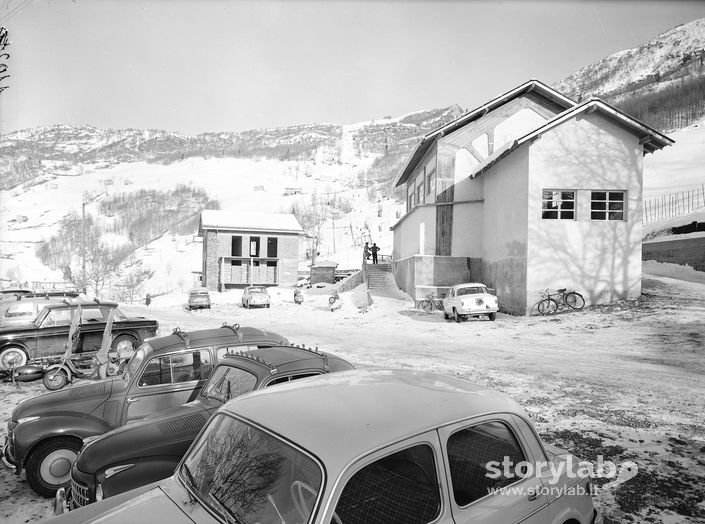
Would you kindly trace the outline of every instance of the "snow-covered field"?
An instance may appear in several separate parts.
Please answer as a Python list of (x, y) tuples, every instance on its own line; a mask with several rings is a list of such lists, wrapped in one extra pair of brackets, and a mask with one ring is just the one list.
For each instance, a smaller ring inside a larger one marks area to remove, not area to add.
[[(516, 317), (500, 314), (496, 322), (473, 320), (459, 324), (445, 321), (440, 312), (428, 314), (414, 308), (411, 299), (374, 296), (374, 303), (363, 313), (354, 305), (353, 292), (342, 294), (343, 306), (333, 313), (328, 308), (327, 295), (306, 290), (303, 306), (294, 305), (292, 288), (274, 288), (272, 309), (247, 310), (239, 306), (239, 291), (213, 295), (213, 310), (185, 312), (185, 295), (175, 293), (156, 298), (148, 309), (142, 305), (126, 306), (129, 310), (148, 314), (159, 320), (162, 334), (176, 327), (191, 330), (233, 322), (272, 329), (287, 336), (292, 342), (311, 345), (347, 358), (358, 366), (384, 366), (427, 370), (456, 375), (509, 394), (525, 407), (544, 438), (594, 462), (598, 454), (619, 464), (627, 459), (638, 463), (639, 475), (616, 489), (599, 491), (595, 502), (613, 522), (705, 522), (705, 481), (703, 403), (705, 396), (705, 275), (679, 266), (647, 262), (641, 299), (550, 317)], [(37, 497), (23, 480), (5, 471), (0, 472), (0, 520), (13, 523), (37, 521), (51, 516), (51, 502)], [(26, 383), (16, 387), (7, 383), (0, 384), (0, 414), (5, 420), (19, 399), (44, 392), (42, 384)]]

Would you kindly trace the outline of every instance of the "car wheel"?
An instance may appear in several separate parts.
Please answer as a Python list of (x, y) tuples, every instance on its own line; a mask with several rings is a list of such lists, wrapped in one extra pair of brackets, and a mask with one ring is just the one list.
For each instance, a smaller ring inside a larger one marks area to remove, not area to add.
[(70, 437), (61, 437), (46, 441), (38, 445), (27, 460), (26, 471), (27, 482), (34, 491), (40, 495), (49, 498), (54, 496), (59, 488), (69, 486), (71, 467), (76, 458), (82, 444), (81, 440)]
[(66, 371), (62, 369), (54, 369), (46, 371), (43, 375), (42, 380), (44, 385), (48, 390), (53, 391), (59, 390), (67, 385), (69, 381), (68, 375)]
[(496, 319), (496, 312), (494, 312), (487, 315), (489, 320), (491, 321), (495, 321)]
[(119, 355), (122, 355), (126, 353), (133, 353), (135, 350), (136, 342), (134, 338), (128, 335), (120, 335), (115, 338), (112, 345), (112, 349), (118, 352)]
[(453, 313), (456, 323), (460, 323), (461, 321), (461, 317), (456, 308), (453, 308)]
[(445, 321), (446, 320), (450, 319), (450, 316), (445, 311), (444, 309), (443, 313)]
[(245, 305), (246, 308), (249, 309), (250, 309), (250, 305), (248, 300)]
[(0, 369), (7, 370), (25, 365), (28, 360), (27, 354), (19, 347), (7, 347), (0, 352)]

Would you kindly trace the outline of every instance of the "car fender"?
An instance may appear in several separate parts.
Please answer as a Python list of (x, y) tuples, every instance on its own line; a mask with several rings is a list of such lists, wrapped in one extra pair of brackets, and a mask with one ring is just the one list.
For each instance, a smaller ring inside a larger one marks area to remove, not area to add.
[(13, 435), (15, 444), (13, 457), (19, 464), (23, 464), (38, 444), (52, 438), (71, 436), (80, 439), (104, 433), (112, 429), (105, 421), (99, 418), (85, 415), (72, 415), (60, 414), (41, 416), (36, 420), (19, 424), (14, 428)]
[(29, 357), (29, 349), (23, 341), (22, 337), (18, 336), (9, 335), (3, 337), (0, 340), (0, 351), (8, 347), (20, 347)]
[[(95, 480), (101, 484), (103, 490), (104, 498), (109, 498), (139, 487), (168, 478), (173, 475), (184, 454), (175, 456), (165, 455), (141, 457), (136, 460), (131, 460), (123, 464), (115, 464), (102, 468), (95, 476)], [(113, 468), (133, 463), (133, 466), (111, 474), (106, 478), (106, 473)], [(184, 452), (188, 449), (187, 445)]]

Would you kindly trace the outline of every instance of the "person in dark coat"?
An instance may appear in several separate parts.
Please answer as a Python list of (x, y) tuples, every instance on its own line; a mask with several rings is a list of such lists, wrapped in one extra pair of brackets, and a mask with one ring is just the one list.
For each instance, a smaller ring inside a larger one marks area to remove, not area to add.
[(363, 253), (363, 255), (367, 261), (368, 259), (369, 261), (371, 253), (370, 249), (369, 244), (367, 241), (364, 246)]
[(150, 305), (151, 301), (151, 297), (149, 293), (147, 293), (145, 299), (145, 305), (148, 306)]
[(377, 243), (373, 243), (372, 248), (371, 246), (370, 250), (372, 254), (372, 263), (374, 264), (378, 264), (378, 251), (381, 249), (375, 244)]

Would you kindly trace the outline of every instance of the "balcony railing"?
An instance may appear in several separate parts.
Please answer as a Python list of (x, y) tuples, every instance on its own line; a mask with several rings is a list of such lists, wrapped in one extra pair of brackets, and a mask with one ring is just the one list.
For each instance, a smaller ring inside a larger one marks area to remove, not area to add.
[(246, 285), (279, 284), (279, 259), (270, 257), (221, 257), (219, 260), (219, 280), (221, 287), (227, 285)]

